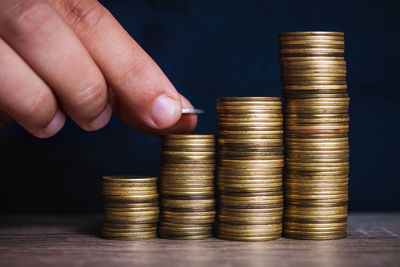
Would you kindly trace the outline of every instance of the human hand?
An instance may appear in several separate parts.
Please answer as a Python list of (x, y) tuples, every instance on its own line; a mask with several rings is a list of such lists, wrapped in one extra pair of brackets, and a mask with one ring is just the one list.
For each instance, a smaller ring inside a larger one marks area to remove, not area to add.
[(107, 124), (113, 112), (127, 124), (146, 133), (155, 134), (174, 132), (179, 133), (190, 132), (196, 127), (197, 116), (181, 116), (181, 108), (193, 108), (188, 100), (179, 94), (158, 66), (144, 50), (137, 44), (115, 19), (101, 4), (94, 0), (0, 0), (0, 123), (12, 119), (36, 137), (44, 138), (52, 136), (63, 127), (66, 115), (70, 116), (82, 129), (89, 131), (98, 130)]

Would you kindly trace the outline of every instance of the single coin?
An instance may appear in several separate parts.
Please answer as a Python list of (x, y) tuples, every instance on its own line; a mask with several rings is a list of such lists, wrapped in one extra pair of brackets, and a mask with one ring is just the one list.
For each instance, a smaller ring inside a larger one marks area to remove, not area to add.
[(104, 216), (105, 221), (111, 222), (114, 223), (157, 223), (159, 220), (159, 215), (143, 216), (118, 216), (110, 215), (107, 213), (105, 213)]
[[(237, 109), (221, 110), (217, 110), (217, 116), (231, 114), (235, 115), (238, 114), (258, 115), (277, 114), (282, 114), (282, 109), (280, 106), (279, 108), (273, 109), (267, 109), (269, 110), (263, 109)], [(313, 88), (316, 89), (321, 89), (319, 88)], [(326, 89), (330, 89), (332, 88), (328, 88)]]
[(220, 229), (220, 232), (236, 234), (257, 234), (274, 232), (279, 231), (283, 228), (281, 223), (269, 224), (259, 224), (261, 225), (253, 224), (243, 224), (245, 225), (237, 224), (231, 224), (223, 222), (218, 223), (218, 229)]
[(343, 32), (325, 31), (298, 31), (296, 32), (280, 32), (278, 36), (279, 38), (287, 36), (301, 36), (302, 39), (303, 37), (304, 36), (344, 36), (344, 34)]
[(277, 233), (276, 235), (264, 236), (249, 237), (243, 236), (235, 236), (219, 233), (218, 233), (217, 237), (220, 239), (235, 241), (240, 241), (257, 242), (261, 242), (278, 239), (281, 237), (281, 234)]
[(145, 176), (124, 175), (123, 175), (115, 175), (111, 176), (105, 176), (101, 179), (105, 182), (116, 183), (154, 183), (157, 181), (157, 177)]
[(182, 114), (189, 115), (191, 115), (204, 114), (204, 110), (202, 109), (182, 109)]
[(331, 90), (338, 89), (340, 90), (347, 89), (347, 85), (282, 85), (282, 88), (285, 90), (317, 90), (319, 89), (324, 90)]
[(344, 41), (344, 36), (325, 35), (313, 35), (305, 36), (307, 35), (300, 36), (289, 35), (285, 36), (278, 36), (279, 42), (287, 40), (329, 40), (340, 41)]
[(160, 233), (160, 237), (165, 239), (180, 240), (202, 240), (207, 239), (212, 237), (212, 234), (198, 235), (180, 236), (175, 236), (169, 235), (165, 233)]
[(282, 99), (279, 97), (217, 97), (217, 102), (222, 102), (226, 101), (230, 102), (237, 101), (279, 101)]
[(157, 226), (158, 225), (154, 223), (152, 224), (145, 224), (141, 223), (137, 224), (123, 224), (117, 223), (103, 222), (102, 225), (102, 229), (104, 229), (108, 231), (114, 231), (118, 232), (120, 231), (124, 232), (133, 231), (151, 231), (156, 230)]
[(283, 115), (282, 113), (269, 113), (251, 114), (244, 113), (240, 114), (217, 114), (217, 119), (260, 119), (280, 119), (284, 116)]
[(119, 235), (115, 234), (115, 233), (103, 230), (101, 233), (102, 238), (111, 239), (125, 241), (134, 241), (145, 240), (155, 238), (157, 237), (157, 231), (151, 231), (147, 232), (139, 233), (134, 232), (129, 234)]

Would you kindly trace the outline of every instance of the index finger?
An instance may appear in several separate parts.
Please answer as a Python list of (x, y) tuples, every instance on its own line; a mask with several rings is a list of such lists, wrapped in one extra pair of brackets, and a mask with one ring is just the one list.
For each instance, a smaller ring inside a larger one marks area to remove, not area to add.
[[(108, 11), (97, 1), (89, 0), (81, 1), (69, 0), (67, 6), (56, 7), (81, 40), (101, 70), (111, 89), (113, 109), (128, 124), (140, 130), (151, 133), (159, 133), (165, 129), (169, 129), (177, 123), (181, 116), (182, 105), (180, 95), (159, 67), (152, 59), (131, 37)], [(192, 131), (196, 125), (196, 119), (185, 119), (179, 128), (184, 132)]]

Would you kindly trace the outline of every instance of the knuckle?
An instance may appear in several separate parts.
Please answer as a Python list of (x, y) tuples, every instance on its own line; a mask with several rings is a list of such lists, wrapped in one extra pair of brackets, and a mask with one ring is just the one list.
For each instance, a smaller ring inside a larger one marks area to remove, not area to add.
[(99, 24), (102, 19), (106, 13), (106, 11), (101, 4), (96, 1), (81, 1), (72, 1), (68, 15), (66, 16), (68, 21), (70, 22), (71, 26), (77, 29), (89, 29), (94, 27)]
[(96, 82), (91, 84), (91, 85), (80, 91), (75, 95), (75, 99), (73, 101), (77, 108), (90, 116), (91, 117), (87, 119), (92, 119), (96, 116), (103, 110), (105, 103), (107, 99), (107, 93), (106, 86), (101, 83)]
[(132, 85), (132, 81), (136, 80), (139, 77), (145, 77), (145, 72), (146, 68), (142, 63), (141, 65), (140, 60), (136, 60), (119, 75), (120, 76), (115, 79), (115, 82), (117, 85), (123, 87)]
[(40, 1), (29, 0), (27, 1), (19, 1), (22, 3), (16, 5), (8, 11), (6, 16), (10, 27), (15, 33), (25, 33), (34, 34), (41, 30), (43, 26), (47, 23), (53, 18), (54, 14), (48, 4)]
[(26, 103), (25, 114), (28, 118), (36, 118), (35, 120), (39, 125), (37, 126), (41, 127), (44, 127), (49, 123), (52, 118), (51, 117), (52, 112), (47, 104), (47, 103), (51, 102), (49, 100), (49, 95), (45, 93), (45, 90), (41, 90), (39, 94), (36, 97), (32, 97), (28, 99), (30, 101)]

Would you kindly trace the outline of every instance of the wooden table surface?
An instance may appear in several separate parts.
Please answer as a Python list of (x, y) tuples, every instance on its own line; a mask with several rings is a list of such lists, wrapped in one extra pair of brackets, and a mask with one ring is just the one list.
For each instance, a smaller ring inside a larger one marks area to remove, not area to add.
[(98, 267), (107, 266), (188, 266), (192, 267), (199, 266), (342, 266), (400, 266), (400, 214), (375, 213), (367, 214), (358, 213), (349, 215), (348, 232), (348, 238), (340, 240), (326, 241), (305, 241), (282, 238), (278, 240), (258, 243), (236, 242), (211, 239), (200, 241), (179, 241), (160, 239), (133, 242), (105, 240), (98, 236), (98, 230), (103, 216), (0, 216), (0, 266), (94, 266)]

